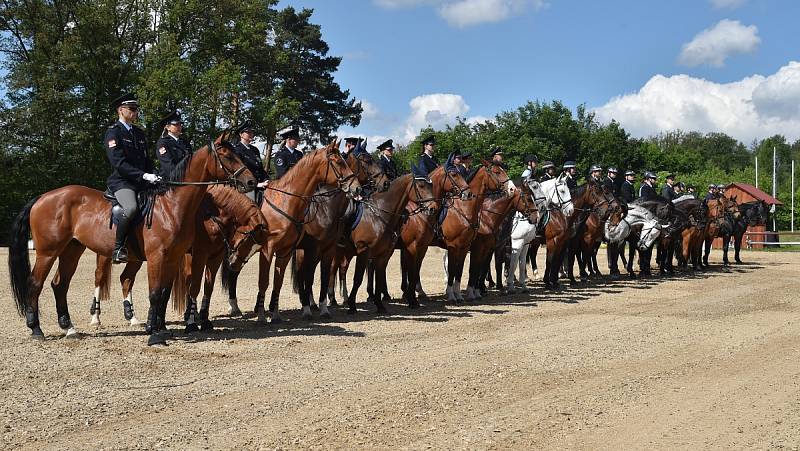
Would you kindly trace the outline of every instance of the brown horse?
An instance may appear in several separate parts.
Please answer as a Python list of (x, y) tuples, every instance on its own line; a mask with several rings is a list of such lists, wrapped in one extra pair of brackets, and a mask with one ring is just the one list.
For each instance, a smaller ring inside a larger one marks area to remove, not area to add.
[(687, 223), (680, 233), (680, 246), (676, 251), (678, 254), (679, 265), (686, 268), (690, 261), (694, 270), (702, 269), (701, 260), (702, 246), (707, 226), (707, 220), (705, 212), (703, 208), (703, 201), (691, 198), (675, 202), (675, 208), (686, 213)]
[(356, 314), (356, 294), (361, 285), (368, 262), (372, 268), (370, 270), (370, 285), (374, 282), (374, 290), (369, 290), (377, 309), (378, 313), (387, 313), (381, 297), (388, 297), (388, 289), (386, 285), (386, 267), (393, 252), (398, 238), (401, 222), (406, 218), (406, 208), (410, 198), (417, 204), (425, 204), (433, 199), (432, 184), (428, 178), (407, 174), (394, 179), (387, 191), (373, 194), (370, 198), (362, 201), (363, 211), (361, 220), (348, 234), (346, 231), (342, 246), (337, 247), (337, 261), (348, 260), (357, 255), (353, 284), (348, 297), (348, 314)]
[(448, 301), (459, 303), (464, 301), (460, 286), (466, 256), (471, 247), (480, 227), (479, 217), (486, 193), (506, 189), (509, 179), (501, 165), (490, 163), (484, 160), (482, 165), (472, 176), (468, 182), (471, 191), (476, 197), (465, 200), (459, 198), (450, 200), (447, 213), (441, 225), (441, 237), (437, 237), (436, 244), (448, 251), (445, 256), (447, 277), (446, 293)]
[[(24, 316), (34, 338), (42, 338), (43, 334), (39, 324), (39, 298), (45, 279), (56, 260), (60, 260), (52, 285), (55, 295), (59, 326), (69, 334), (75, 333), (68, 310), (67, 291), (81, 255), (87, 247), (96, 253), (111, 256), (114, 240), (114, 231), (109, 227), (111, 207), (102, 192), (85, 187), (72, 185), (48, 192), (30, 201), (18, 216), (13, 226), (9, 260), (11, 283), (19, 313)], [(150, 306), (148, 321), (150, 335), (148, 345), (167, 343), (162, 332), (165, 325), (166, 306), (172, 285), (182, 258), (194, 239), (196, 215), (207, 189), (206, 182), (235, 183), (242, 192), (254, 189), (255, 180), (236, 155), (227, 139), (228, 131), (214, 142), (198, 151), (178, 165), (175, 172), (167, 177), (167, 182), (175, 184), (188, 183), (155, 196), (151, 229), (139, 223), (132, 235), (138, 242), (129, 258), (133, 260), (147, 259)], [(28, 237), (30, 233), (36, 246), (36, 260), (31, 272), (28, 256)]]
[(705, 249), (703, 257), (703, 264), (708, 267), (708, 258), (713, 241), (717, 237), (721, 237), (723, 242), (723, 265), (729, 266), (728, 253), (730, 238), (734, 233), (735, 223), (741, 216), (735, 197), (729, 199), (723, 196), (716, 199), (707, 201), (709, 222), (706, 231), (704, 246), (705, 244)]
[[(256, 205), (238, 191), (226, 186), (210, 186), (197, 214), (195, 237), (192, 247), (186, 255), (173, 284), (173, 306), (178, 312), (186, 306), (187, 288), (191, 294), (190, 307), (199, 293), (199, 287), (202, 274), (206, 275), (203, 301), (199, 314), (200, 329), (209, 330), (213, 327), (208, 318), (208, 309), (216, 274), (225, 257), (230, 267), (239, 268), (258, 250), (265, 240), (266, 222)], [(101, 300), (108, 300), (111, 271), (111, 259), (98, 253), (95, 275), (95, 294), (90, 311), (92, 317), (91, 324), (100, 327)], [(137, 273), (143, 264), (140, 260), (127, 263), (120, 277), (125, 318), (133, 325), (138, 324), (133, 312), (132, 288)], [(186, 332), (197, 331), (195, 318), (187, 315), (185, 319), (187, 323)]]
[[(313, 280), (317, 265), (321, 263), (320, 268), (320, 290), (319, 299), (320, 317), (329, 319), (331, 315), (327, 305), (327, 296), (331, 265), (336, 253), (336, 246), (343, 234), (344, 223), (342, 219), (350, 203), (348, 197), (339, 189), (323, 186), (316, 193), (310, 208), (310, 221), (305, 224), (305, 234), (298, 247), (292, 268), (295, 291), (298, 292), (303, 309), (303, 318), (309, 321), (312, 317), (311, 308), (316, 306), (312, 304)], [(391, 182), (370, 154), (362, 150), (360, 143), (346, 161), (348, 165), (362, 186), (368, 187), (370, 191), (387, 191)]]
[[(521, 219), (535, 225), (538, 221), (538, 210), (533, 202), (532, 192), (526, 184), (522, 183), (519, 187), (514, 186), (511, 192), (504, 190), (486, 194), (480, 214), (480, 225), (476, 239), (472, 243), (470, 251), (470, 262), (469, 275), (465, 299), (469, 301), (481, 299), (480, 287), (489, 272), (491, 260), (496, 248), (498, 241), (504, 242), (511, 232), (510, 228), (506, 237), (500, 237), (500, 232), (505, 220), (515, 212), (522, 214)], [(498, 286), (498, 290), (502, 290), (502, 286)], [(500, 279), (497, 285), (502, 285)]]
[[(259, 279), (255, 310), (259, 321), (265, 321), (264, 300), (266, 291), (269, 285), (269, 271), (273, 257), (276, 258), (272, 293), (269, 308), (272, 322), (277, 323), (281, 321), (278, 303), (286, 268), (295, 248), (304, 235), (304, 226), (309, 220), (309, 210), (314, 194), (320, 184), (334, 185), (350, 196), (358, 196), (361, 190), (360, 184), (350, 168), (339, 153), (339, 143), (335, 138), (328, 146), (311, 152), (305, 156), (280, 179), (269, 183), (266, 189), (263, 203), (261, 210), (268, 223), (268, 236), (259, 256)], [(235, 285), (235, 278), (230, 281)]]

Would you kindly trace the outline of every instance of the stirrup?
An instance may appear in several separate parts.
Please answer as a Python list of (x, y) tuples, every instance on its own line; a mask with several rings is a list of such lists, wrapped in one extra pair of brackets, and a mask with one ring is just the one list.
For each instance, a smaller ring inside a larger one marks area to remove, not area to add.
[(114, 264), (124, 263), (128, 263), (128, 257), (127, 250), (124, 246), (117, 249), (115, 249), (112, 255), (112, 260)]

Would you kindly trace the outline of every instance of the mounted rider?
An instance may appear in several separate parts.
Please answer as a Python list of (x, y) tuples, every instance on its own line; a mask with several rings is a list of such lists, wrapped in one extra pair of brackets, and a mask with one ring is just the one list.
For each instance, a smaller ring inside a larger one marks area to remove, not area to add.
[(543, 161), (542, 168), (544, 172), (539, 181), (542, 182), (552, 179), (556, 179), (556, 169), (554, 163), (551, 161)]
[(390, 181), (396, 179), (399, 175), (399, 171), (392, 157), (394, 151), (393, 140), (390, 139), (376, 147), (381, 153), (378, 163), (386, 176)]
[(300, 141), (299, 129), (295, 127), (291, 127), (279, 133), (279, 135), (284, 141), (284, 143), (274, 157), (276, 179), (279, 179), (303, 157), (304, 153), (297, 148)]
[(263, 196), (263, 188), (269, 179), (269, 175), (264, 168), (262, 157), (257, 147), (252, 144), (255, 135), (255, 131), (250, 121), (248, 120), (238, 128), (239, 142), (234, 146), (233, 150), (242, 161), (243, 163), (254, 176), (258, 184), (259, 189), (248, 192), (246, 196), (254, 202), (259, 203), (261, 196)]
[(180, 113), (174, 111), (159, 121), (157, 127), (162, 130), (161, 134), (156, 144), (157, 155), (160, 165), (160, 176), (167, 178), (174, 172), (177, 165), (192, 154), (191, 146), (187, 139), (183, 136), (183, 124)]
[(616, 181), (618, 173), (617, 167), (610, 166), (607, 171), (607, 176), (603, 180), (603, 186), (608, 189), (608, 191), (618, 198), (620, 195), (619, 185)]
[(712, 183), (708, 185), (708, 191), (705, 197), (704, 198), (704, 203), (710, 200), (718, 198), (717, 187), (717, 185)]
[(130, 92), (119, 97), (111, 102), (111, 109), (117, 112), (118, 120), (105, 132), (104, 143), (107, 157), (114, 171), (107, 180), (108, 187), (122, 208), (122, 214), (118, 221), (112, 258), (114, 263), (126, 263), (128, 255), (125, 245), (131, 222), (138, 215), (139, 209), (136, 194), (147, 187), (148, 183), (155, 184), (162, 179), (154, 173), (153, 163), (147, 155), (146, 134), (134, 124), (138, 119), (139, 108), (136, 96)]
[(592, 180), (598, 184), (602, 184), (601, 176), (603, 167), (598, 164), (593, 164), (590, 168), (589, 173), (591, 181)]
[(644, 201), (648, 201), (656, 199), (658, 196), (654, 186), (657, 180), (657, 176), (651, 171), (646, 171), (644, 174), (644, 179), (640, 187), (639, 193), (639, 197)]
[(422, 140), (422, 150), (423, 150), (417, 163), (418, 168), (425, 173), (429, 174), (435, 170), (436, 168), (440, 166), (434, 155), (434, 150), (436, 142), (434, 135), (430, 135)]
[(472, 170), (472, 156), (471, 152), (461, 153), (461, 167), (459, 170), (462, 175), (465, 179), (468, 179), (470, 174)]
[(536, 170), (538, 163), (538, 157), (535, 155), (527, 155), (525, 159), (526, 168), (523, 172), (521, 176), (524, 179), (531, 179), (535, 178)]
[(625, 179), (620, 187), (620, 198), (627, 203), (631, 203), (636, 198), (635, 191), (633, 183), (635, 179), (635, 173), (632, 169), (625, 172)]
[(361, 140), (361, 138), (355, 137), (346, 137), (345, 140), (345, 144), (344, 149), (340, 152), (343, 159), (347, 160), (353, 150), (357, 147)]
[(564, 163), (562, 167), (564, 180), (569, 190), (572, 191), (578, 188), (577, 181), (575, 180), (576, 168), (576, 164), (573, 160), (569, 160)]
[(669, 174), (666, 178), (666, 182), (664, 187), (662, 189), (661, 195), (670, 202), (678, 197), (675, 191), (674, 186), (676, 176), (673, 174)]

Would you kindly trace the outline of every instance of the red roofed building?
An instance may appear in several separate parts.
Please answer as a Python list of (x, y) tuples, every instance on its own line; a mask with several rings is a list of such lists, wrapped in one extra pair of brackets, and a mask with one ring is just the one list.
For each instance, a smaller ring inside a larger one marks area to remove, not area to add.
[(761, 200), (770, 205), (776, 205), (781, 206), (783, 203), (750, 184), (735, 182), (726, 186), (725, 191), (725, 196), (729, 198), (736, 196), (736, 200), (739, 204), (748, 202)]

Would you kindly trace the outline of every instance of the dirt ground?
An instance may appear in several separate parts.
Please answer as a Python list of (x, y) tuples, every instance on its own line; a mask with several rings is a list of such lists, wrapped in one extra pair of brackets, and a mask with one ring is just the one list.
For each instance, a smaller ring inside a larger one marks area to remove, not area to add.
[[(71, 288), (71, 317), (84, 335), (77, 339), (61, 339), (51, 289), (44, 289), (41, 320), (47, 341), (31, 341), (23, 319), (17, 316), (8, 284), (7, 264), (0, 265), (0, 362), (0, 429), (2, 448), (154, 449), (350, 448), (445, 448), (652, 449), (743, 448), (800, 449), (800, 253), (743, 253), (748, 264), (727, 269), (716, 266), (704, 274), (683, 273), (672, 278), (587, 284), (555, 294), (545, 293), (537, 282), (529, 295), (492, 296), (463, 306), (444, 305), (439, 295), (414, 312), (399, 304), (389, 305), (391, 315), (378, 317), (364, 303), (354, 318), (337, 309), (331, 321), (306, 323), (300, 319), (296, 299), (286, 289), (281, 300), (290, 322), (279, 326), (257, 324), (253, 317), (225, 318), (226, 297), (218, 292), (211, 303), (217, 331), (186, 337), (176, 315), (170, 312), (175, 337), (167, 347), (146, 348), (143, 331), (125, 325), (119, 300), (103, 305), (103, 328), (95, 330), (88, 325), (94, 257), (86, 253)], [(422, 279), (430, 295), (444, 292), (440, 252), (430, 251)], [(240, 278), (240, 304), (245, 311), (253, 306), (256, 276), (253, 261)], [(135, 301), (140, 318), (146, 315), (146, 277), (137, 284)], [(399, 297), (399, 280), (390, 280), (392, 294)], [(393, 258), (390, 273), (399, 277), (399, 263)]]

